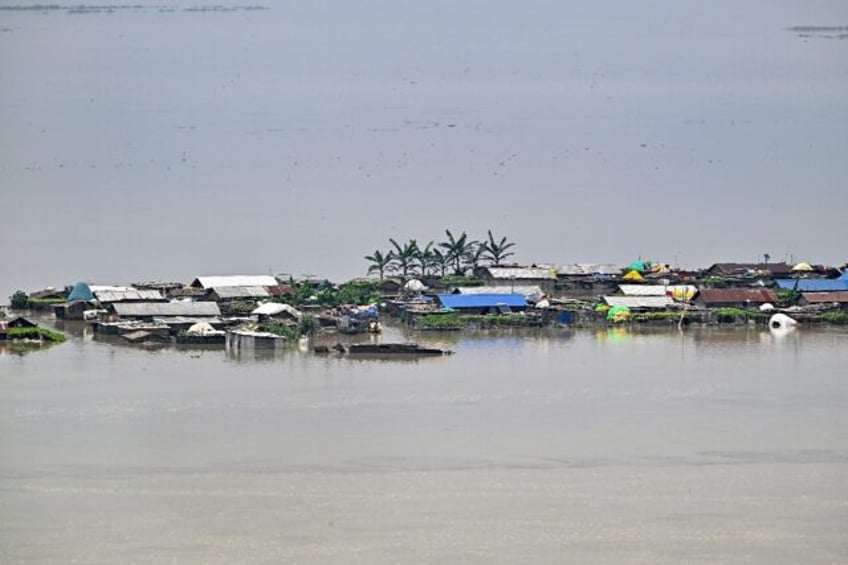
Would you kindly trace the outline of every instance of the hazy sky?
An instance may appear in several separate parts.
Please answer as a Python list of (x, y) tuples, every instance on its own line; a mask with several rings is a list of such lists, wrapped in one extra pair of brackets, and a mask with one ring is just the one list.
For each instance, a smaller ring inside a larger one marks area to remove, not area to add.
[[(184, 11), (197, 2), (143, 3), (150, 8), (84, 14), (0, 9), (0, 295), (81, 280), (115, 284), (154, 279), (186, 281), (200, 274), (273, 273), (313, 274), (341, 281), (366, 274), (365, 254), (389, 248), (388, 238), (443, 241), (445, 228), (482, 238), (488, 229), (515, 242), (520, 262), (628, 262), (639, 257), (698, 267), (719, 260), (754, 261), (763, 255), (835, 264), (847, 261), (848, 157), (848, 40), (824, 29), (804, 35), (791, 26), (848, 26), (848, 3), (843, 1), (609, 2), (403, 1), (268, 2), (268, 11)], [(25, 3), (1, 0), (1, 8)]]

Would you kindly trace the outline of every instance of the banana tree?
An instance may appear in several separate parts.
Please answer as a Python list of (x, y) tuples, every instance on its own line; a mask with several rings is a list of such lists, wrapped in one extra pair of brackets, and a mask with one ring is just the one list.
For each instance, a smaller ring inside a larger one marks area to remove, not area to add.
[(373, 254), (363, 257), (368, 261), (372, 263), (369, 267), (367, 273), (370, 274), (374, 272), (378, 272), (380, 280), (384, 279), (386, 270), (391, 266), (394, 260), (394, 255), (392, 251), (390, 251), (384, 255), (381, 251), (377, 250)]
[(484, 257), (491, 262), (491, 265), (496, 266), (500, 265), (504, 259), (514, 255), (514, 252), (508, 251), (508, 250), (516, 245), (512, 242), (508, 242), (506, 237), (503, 237), (497, 242), (490, 229), (488, 231), (488, 241), (483, 244), (484, 250), (485, 252)]

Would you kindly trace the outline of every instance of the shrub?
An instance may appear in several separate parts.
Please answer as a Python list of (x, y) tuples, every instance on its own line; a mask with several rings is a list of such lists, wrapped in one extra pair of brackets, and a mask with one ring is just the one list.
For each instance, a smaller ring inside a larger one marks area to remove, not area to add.
[(315, 317), (308, 315), (302, 315), (300, 319), (298, 330), (299, 330), (300, 335), (310, 335), (316, 333), (318, 327), (318, 323)]
[(260, 325), (259, 330), (267, 332), (282, 337), (287, 340), (292, 341), (298, 340), (299, 332), (297, 328), (282, 324), (274, 323)]

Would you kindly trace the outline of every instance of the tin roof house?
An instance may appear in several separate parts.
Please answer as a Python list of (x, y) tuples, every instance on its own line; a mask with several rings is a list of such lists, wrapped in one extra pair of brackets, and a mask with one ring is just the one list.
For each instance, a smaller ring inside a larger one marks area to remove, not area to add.
[(774, 290), (765, 288), (702, 288), (695, 299), (695, 303), (700, 306), (709, 308), (732, 307), (747, 308), (745, 307), (758, 306), (767, 303), (774, 304), (777, 300), (777, 295)]
[(278, 282), (276, 278), (270, 275), (229, 275), (225, 276), (201, 276), (194, 279), (190, 286), (196, 288), (210, 289), (224, 287), (264, 287), (277, 286)]

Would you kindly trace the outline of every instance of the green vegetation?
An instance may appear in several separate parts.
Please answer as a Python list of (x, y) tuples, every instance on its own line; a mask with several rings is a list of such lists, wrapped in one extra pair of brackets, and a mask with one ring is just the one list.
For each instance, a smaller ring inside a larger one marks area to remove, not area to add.
[(463, 275), (447, 275), (441, 279), (442, 286), (461, 287), (473, 287), (484, 286), (484, 281), (471, 277)]
[(27, 339), (44, 341), (54, 343), (63, 343), (66, 339), (65, 335), (59, 332), (40, 327), (27, 327), (25, 328), (9, 328), (7, 336), (9, 340), (19, 340)]
[(288, 283), (294, 290), (293, 294), (275, 297), (272, 301), (291, 305), (297, 307), (308, 305), (314, 305), (328, 307), (333, 307), (345, 304), (363, 305), (380, 303), (380, 295), (377, 281), (355, 280), (337, 286), (329, 281), (325, 280), (315, 284), (309, 281), (296, 281), (292, 280)]
[(378, 288), (378, 284), (372, 281), (351, 281), (338, 286), (335, 298), (336, 305), (343, 304), (353, 304), (357, 305), (374, 304), (380, 302), (380, 294)]
[(256, 307), (256, 302), (249, 300), (235, 300), (228, 303), (225, 308), (229, 315), (240, 316), (248, 316)]
[(417, 322), (419, 327), (427, 329), (455, 329), (463, 327), (465, 325), (458, 314), (448, 313), (446, 314), (429, 314), (423, 315), (417, 318)]
[(506, 237), (502, 237), (500, 241), (496, 241), (490, 229), (488, 231), (488, 241), (483, 246), (485, 258), (491, 261), (492, 266), (497, 266), (501, 264), (504, 259), (514, 255), (514, 253), (509, 251), (508, 250), (516, 245), (512, 242), (508, 242)]
[(829, 311), (822, 314), (822, 320), (827, 323), (838, 325), (848, 325), (848, 312), (840, 311)]
[(300, 320), (297, 326), (278, 323), (268, 323), (259, 325), (258, 330), (274, 334), (283, 338), (289, 341), (296, 341), (299, 337), (313, 334), (317, 332), (318, 328), (318, 322), (313, 316), (303, 315)]
[(642, 312), (633, 314), (631, 319), (634, 321), (652, 321), (667, 320), (676, 321), (682, 318), (687, 319), (692, 317), (691, 312), (665, 311), (659, 311), (657, 312)]
[(35, 298), (29, 299), (29, 306), (38, 305), (43, 305), (64, 304), (68, 302), (66, 298), (55, 297), (53, 298)]
[(786, 308), (798, 304), (801, 297), (801, 292), (797, 290), (787, 289), (779, 289), (777, 292), (778, 299), (775, 305), (779, 308)]
[(258, 326), (259, 331), (267, 332), (281, 337), (289, 341), (295, 341), (301, 336), (298, 328), (276, 323), (271, 323)]
[(486, 241), (482, 242), (470, 239), (464, 230), (458, 236), (446, 228), (446, 240), (438, 243), (431, 241), (421, 246), (416, 239), (409, 239), (405, 244), (389, 238), (392, 249), (385, 253), (379, 250), (363, 258), (370, 262), (367, 273), (378, 273), (381, 279), (388, 273), (394, 273), (406, 279), (412, 276), (419, 276), (423, 277), (437, 275), (443, 277), (450, 268), (454, 275), (461, 276), (472, 270), (485, 260), (492, 266), (501, 265), (504, 260), (515, 253), (509, 250), (516, 246), (505, 237), (498, 239), (488, 229)]
[(300, 320), (298, 330), (299, 328), (300, 335), (311, 335), (316, 333), (319, 328), (317, 320), (315, 317), (308, 315), (302, 315)]
[(721, 323), (732, 323), (746, 321), (764, 322), (771, 314), (761, 312), (754, 310), (750, 310), (742, 308), (726, 307), (716, 309), (717, 320)]
[(29, 300), (28, 296), (23, 290), (18, 290), (10, 296), (10, 305), (12, 309), (22, 310), (28, 308)]
[(459, 329), (471, 326), (482, 328), (523, 326), (527, 324), (528, 319), (526, 315), (513, 313), (509, 314), (485, 315), (462, 315), (454, 313), (445, 313), (443, 314), (429, 314), (421, 316), (417, 319), (418, 326), (424, 329), (431, 329), (435, 330), (442, 329)]
[(376, 250), (372, 255), (368, 255), (364, 257), (367, 260), (372, 263), (367, 270), (367, 275), (375, 272), (379, 274), (380, 280), (384, 280), (386, 272), (393, 262), (394, 258), (391, 252), (384, 254), (379, 250)]

